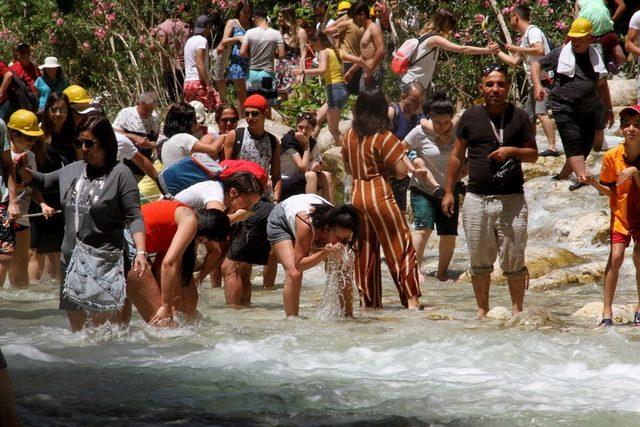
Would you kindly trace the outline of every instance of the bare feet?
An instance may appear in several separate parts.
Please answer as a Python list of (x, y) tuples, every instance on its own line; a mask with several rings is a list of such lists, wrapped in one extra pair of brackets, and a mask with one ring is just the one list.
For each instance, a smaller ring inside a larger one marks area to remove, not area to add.
[(443, 272), (437, 272), (436, 276), (437, 278), (440, 282), (449, 283), (453, 283), (454, 281), (454, 279), (449, 275), (447, 271)]

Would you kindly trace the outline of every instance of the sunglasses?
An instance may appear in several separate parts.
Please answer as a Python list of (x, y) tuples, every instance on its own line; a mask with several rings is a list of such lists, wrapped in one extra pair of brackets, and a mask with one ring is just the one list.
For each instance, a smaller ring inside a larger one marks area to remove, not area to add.
[(245, 116), (247, 116), (255, 118), (259, 117), (261, 113), (260, 111), (244, 111)]
[(503, 73), (506, 75), (508, 72), (505, 66), (498, 64), (493, 64), (483, 68), (482, 73), (482, 77), (486, 76), (494, 71)]
[(315, 119), (316, 115), (314, 113), (306, 112), (302, 112), (297, 114), (297, 118), (300, 120), (308, 120)]
[(227, 118), (220, 118), (219, 120), (220, 122), (229, 123), (236, 123), (240, 120), (236, 117), (231, 117)]
[(82, 149), (84, 145), (87, 149), (92, 149), (95, 144), (96, 141), (92, 139), (78, 139), (74, 142), (74, 146), (78, 149)]

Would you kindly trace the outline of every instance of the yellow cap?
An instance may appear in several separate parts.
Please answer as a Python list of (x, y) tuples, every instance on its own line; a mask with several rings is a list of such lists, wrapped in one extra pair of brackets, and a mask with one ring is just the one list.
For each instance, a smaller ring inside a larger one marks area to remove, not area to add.
[(32, 136), (40, 136), (44, 134), (40, 127), (36, 115), (30, 111), (21, 109), (14, 112), (10, 117), (7, 127), (20, 132), (25, 135)]
[(62, 92), (69, 98), (70, 103), (75, 104), (84, 104), (91, 103), (92, 99), (90, 98), (88, 93), (85, 89), (80, 86), (76, 85), (72, 85), (68, 87)]
[(338, 9), (337, 7), (338, 13), (345, 11), (348, 11), (351, 7), (351, 3), (348, 1), (343, 1), (338, 4)]
[(570, 37), (578, 38), (593, 34), (592, 33), (592, 24), (588, 19), (584, 18), (578, 18), (573, 21), (568, 34), (569, 38)]

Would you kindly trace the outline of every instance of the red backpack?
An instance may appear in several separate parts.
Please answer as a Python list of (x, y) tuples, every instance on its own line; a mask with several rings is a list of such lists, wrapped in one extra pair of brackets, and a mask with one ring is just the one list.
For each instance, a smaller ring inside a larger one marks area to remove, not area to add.
[(234, 174), (240, 172), (248, 172), (255, 176), (262, 184), (266, 189), (268, 181), (268, 175), (264, 168), (252, 161), (237, 159), (239, 160), (232, 159), (228, 160), (224, 160), (219, 163), (223, 170), (218, 173), (217, 178), (222, 181), (226, 180)]

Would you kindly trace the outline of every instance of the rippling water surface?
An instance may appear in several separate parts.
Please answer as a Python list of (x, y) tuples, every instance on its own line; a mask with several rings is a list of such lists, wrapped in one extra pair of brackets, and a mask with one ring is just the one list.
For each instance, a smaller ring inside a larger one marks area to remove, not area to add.
[[(638, 425), (640, 404), (640, 330), (623, 324), (606, 330), (595, 328), (596, 320), (570, 316), (587, 303), (601, 300), (602, 281), (527, 294), (526, 305), (545, 308), (556, 317), (542, 326), (517, 325), (495, 319), (475, 320), (473, 293), (469, 283), (441, 284), (430, 278), (423, 288), (424, 300), (438, 305), (437, 314), (400, 310), (397, 294), (390, 280), (385, 280), (385, 310), (359, 313), (351, 320), (327, 320), (317, 315), (324, 291), (324, 271), (317, 267), (306, 274), (302, 292), (301, 319), (284, 321), (282, 306), (282, 273), (278, 275), (279, 288), (272, 292), (260, 290), (261, 277), (256, 277), (252, 308), (240, 311), (225, 309), (222, 289), (201, 288), (200, 321), (172, 330), (149, 328), (136, 315), (127, 330), (106, 326), (72, 334), (57, 307), (57, 287), (43, 282), (27, 291), (0, 289), (0, 345), (8, 360), (22, 419), (26, 425), (114, 424), (118, 425), (193, 424), (290, 425), (335, 424), (420, 425)], [(532, 229), (530, 243), (532, 247), (562, 246), (593, 261), (606, 262), (607, 246), (593, 246), (590, 241), (568, 242), (555, 228), (559, 219), (579, 222), (584, 213), (608, 206), (591, 188), (570, 194), (544, 176), (528, 182)], [(621, 276), (616, 302), (633, 303), (636, 299), (633, 272), (629, 258)], [(492, 287), (492, 306), (509, 306), (508, 291), (503, 285)], [(452, 265), (459, 272), (465, 269), (465, 251), (462, 238)], [(431, 242), (425, 266), (432, 270), (437, 263), (435, 242)]]

